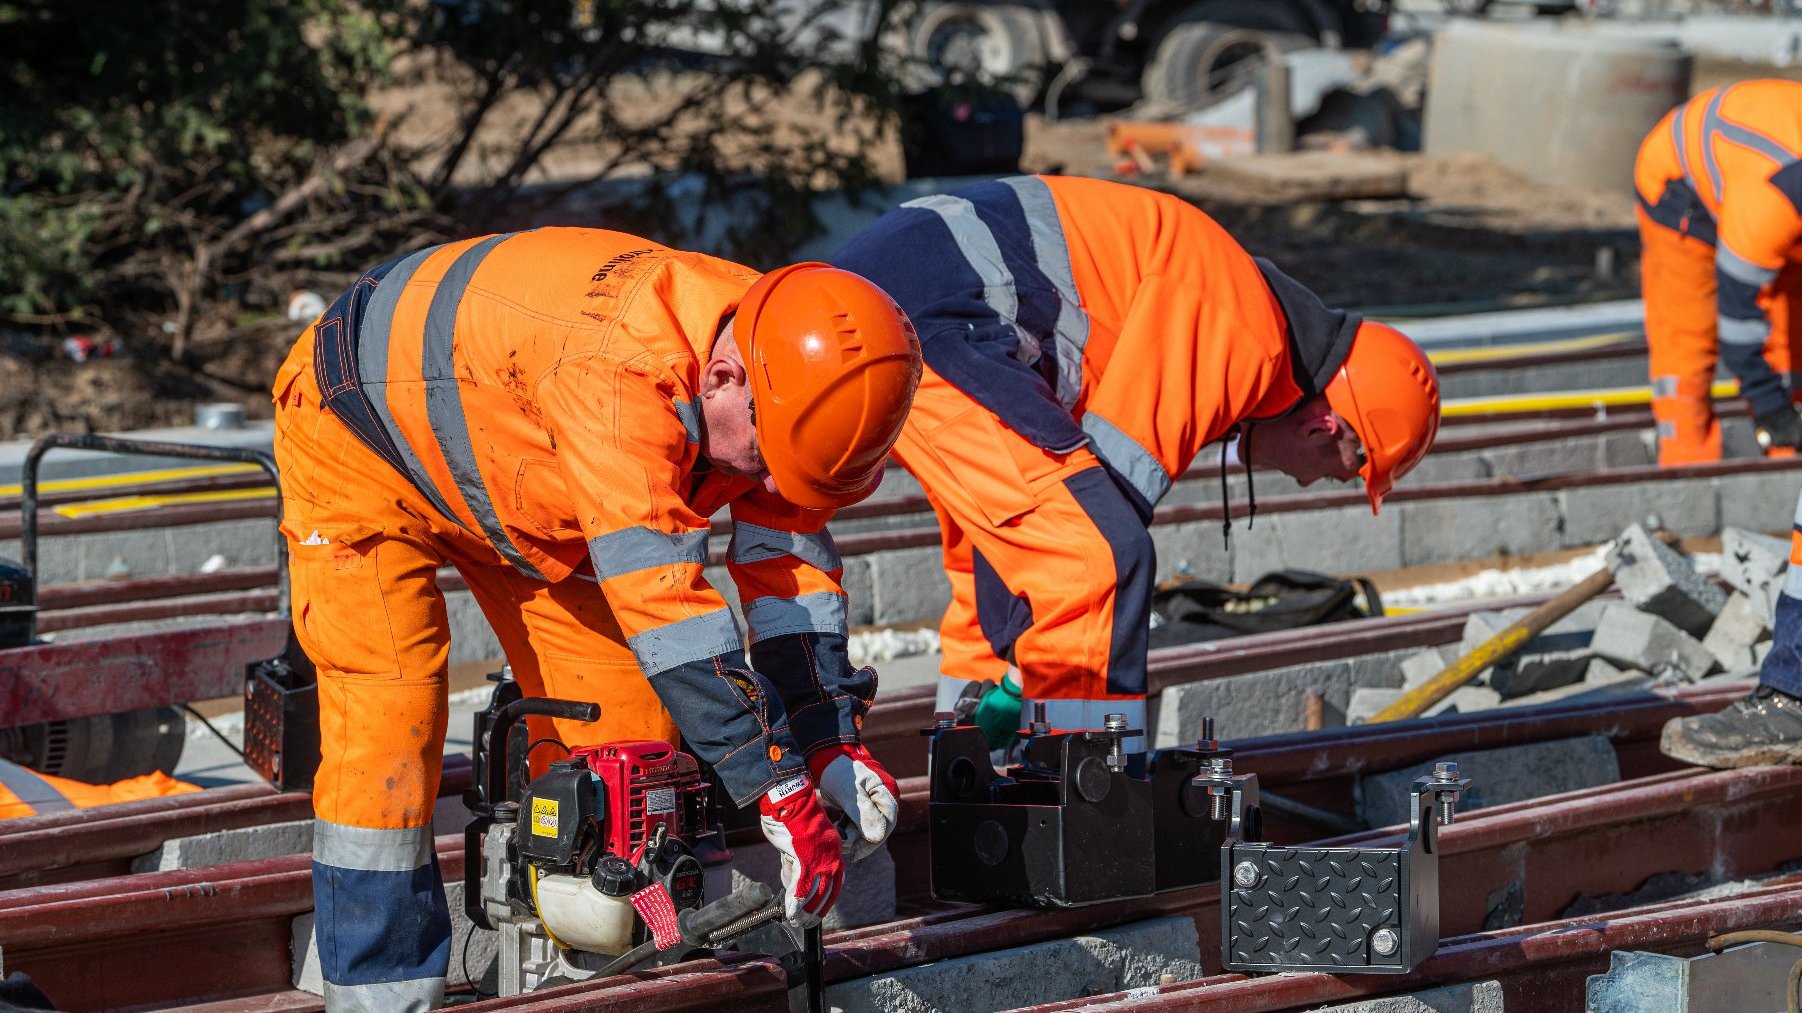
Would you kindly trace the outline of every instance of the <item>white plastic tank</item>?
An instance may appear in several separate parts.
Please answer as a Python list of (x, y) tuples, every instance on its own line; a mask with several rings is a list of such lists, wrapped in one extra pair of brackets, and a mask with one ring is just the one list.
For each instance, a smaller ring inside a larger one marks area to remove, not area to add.
[(1578, 23), (1493, 23), (1457, 18), (1435, 37), (1426, 102), (1423, 147), (1428, 154), (1482, 153), (1540, 182), (1614, 191), (1631, 190), (1635, 155), (1644, 136), (1667, 111), (1688, 97), (1691, 64), (1674, 40), (1650, 34), (1624, 33)]

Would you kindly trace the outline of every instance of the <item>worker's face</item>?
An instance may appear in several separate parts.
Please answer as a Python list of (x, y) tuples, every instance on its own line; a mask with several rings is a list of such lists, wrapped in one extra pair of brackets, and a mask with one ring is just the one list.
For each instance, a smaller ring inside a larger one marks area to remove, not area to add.
[(771, 493), (777, 492), (759, 449), (755, 423), (753, 397), (748, 375), (729, 324), (716, 342), (711, 359), (704, 368), (701, 385), (702, 417), (701, 454), (722, 474), (753, 479)]
[(1323, 398), (1316, 398), (1288, 416), (1256, 425), (1250, 445), (1253, 464), (1276, 469), (1294, 478), (1304, 487), (1322, 479), (1346, 482), (1358, 477), (1363, 461), (1362, 443), (1348, 423), (1330, 409)]

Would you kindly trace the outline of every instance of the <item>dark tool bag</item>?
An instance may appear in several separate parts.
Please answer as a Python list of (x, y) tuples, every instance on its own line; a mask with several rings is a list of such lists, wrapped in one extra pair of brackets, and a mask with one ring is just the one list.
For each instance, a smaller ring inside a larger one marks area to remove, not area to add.
[[(1376, 588), (1364, 577), (1344, 579), (1301, 570), (1283, 570), (1264, 575), (1243, 592), (1205, 581), (1193, 581), (1154, 591), (1152, 598), (1153, 625), (1148, 643), (1154, 648), (1254, 633), (1262, 633), (1382, 615), (1382, 606)], [(1361, 592), (1367, 605), (1361, 608), (1354, 599)]]

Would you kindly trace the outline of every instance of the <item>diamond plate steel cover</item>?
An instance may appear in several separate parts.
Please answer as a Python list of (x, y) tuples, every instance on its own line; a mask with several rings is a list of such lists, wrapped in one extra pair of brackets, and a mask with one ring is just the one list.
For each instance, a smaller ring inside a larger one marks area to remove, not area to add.
[(1235, 887), (1230, 891), (1231, 957), (1234, 964), (1303, 965), (1362, 967), (1400, 964), (1400, 953), (1379, 957), (1368, 948), (1370, 933), (1384, 925), (1401, 932), (1401, 854), (1394, 850), (1240, 847), (1233, 848), (1230, 868), (1249, 861), (1259, 869), (1260, 881), (1248, 888)]

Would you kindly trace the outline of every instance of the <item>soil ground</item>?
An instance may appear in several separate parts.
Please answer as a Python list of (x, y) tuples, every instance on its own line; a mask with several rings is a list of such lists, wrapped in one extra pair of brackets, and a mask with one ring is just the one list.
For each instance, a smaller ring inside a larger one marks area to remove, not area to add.
[[(1480, 157), (1435, 157), (1390, 153), (1371, 157), (1391, 159), (1407, 173), (1406, 197), (1353, 201), (1269, 201), (1236, 189), (1206, 169), (1177, 180), (1154, 173), (1116, 177), (1177, 192), (1207, 210), (1252, 252), (1270, 259), (1333, 304), (1408, 313), (1623, 297), (1637, 294), (1637, 247), (1630, 194), (1577, 191), (1533, 183)], [(253, 418), (269, 415), (267, 386), (299, 328), (278, 320), (258, 337), (218, 351), (196, 370), (120, 357), (77, 364), (62, 358), (35, 361), (0, 350), (0, 439), (24, 437), (54, 430), (94, 431), (188, 424), (196, 402), (241, 401)], [(1105, 151), (1106, 118), (1048, 123), (1036, 116), (1029, 120), (1023, 169), (1114, 177), (1117, 160)], [(876, 164), (898, 178), (899, 152), (877, 151)]]

